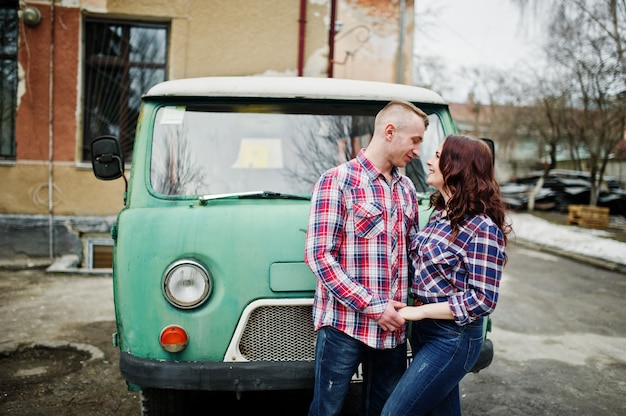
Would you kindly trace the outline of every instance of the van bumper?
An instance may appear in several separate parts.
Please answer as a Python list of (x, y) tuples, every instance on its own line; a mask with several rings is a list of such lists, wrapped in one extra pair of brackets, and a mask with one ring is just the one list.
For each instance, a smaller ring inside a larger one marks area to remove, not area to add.
[(281, 362), (275, 361), (233, 362), (176, 362), (146, 359), (137, 357), (127, 353), (120, 353), (120, 370), (123, 377), (128, 383), (137, 385), (143, 388), (152, 388), (186, 390), (241, 391), (288, 390), (313, 388), (314, 378), (314, 361), (301, 361)]

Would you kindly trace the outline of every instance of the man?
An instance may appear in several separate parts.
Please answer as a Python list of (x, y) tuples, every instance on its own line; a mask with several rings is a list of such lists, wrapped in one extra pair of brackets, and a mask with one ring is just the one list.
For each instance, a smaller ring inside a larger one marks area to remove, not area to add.
[(407, 241), (418, 229), (418, 203), (413, 182), (399, 172), (412, 158), (420, 156), (420, 148), (428, 122), (427, 115), (411, 103), (402, 101), (391, 101), (377, 114), (371, 143), (353, 159), (324, 173), (314, 187), (305, 248), (305, 261), (318, 278), (313, 307), (313, 321), (318, 332), (315, 354), (315, 378), (314, 395), (308, 415), (330, 416), (340, 414), (353, 375), (360, 363), (363, 367), (362, 412), (367, 415), (379, 415), (387, 398), (406, 369), (406, 332), (405, 321), (396, 310), (406, 305), (408, 285)]

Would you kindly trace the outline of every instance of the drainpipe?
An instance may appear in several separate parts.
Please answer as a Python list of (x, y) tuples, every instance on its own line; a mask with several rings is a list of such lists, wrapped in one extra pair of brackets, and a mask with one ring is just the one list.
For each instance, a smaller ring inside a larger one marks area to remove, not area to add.
[(329, 46), (328, 69), (328, 78), (333, 78), (334, 54), (335, 32), (336, 10), (336, 0), (331, 0), (331, 12), (329, 28)]
[(48, 166), (49, 170), (48, 177), (48, 201), (49, 223), (49, 256), (52, 260), (54, 257), (54, 234), (53, 211), (53, 142), (53, 123), (54, 115), (53, 106), (54, 54), (54, 5), (55, 1), (51, 1), (50, 36), (51, 38), (50, 43), (49, 84), (49, 155)]
[(301, 77), (303, 76), (305, 40), (306, 18), (306, 10), (307, 0), (300, 0), (300, 7), (299, 30), (299, 34), (298, 57), (298, 76)]
[(401, 84), (403, 80), (403, 54), (404, 32), (404, 28), (405, 24), (404, 20), (405, 10), (405, 0), (400, 0), (400, 13), (399, 36), (398, 53), (397, 76), (397, 83)]

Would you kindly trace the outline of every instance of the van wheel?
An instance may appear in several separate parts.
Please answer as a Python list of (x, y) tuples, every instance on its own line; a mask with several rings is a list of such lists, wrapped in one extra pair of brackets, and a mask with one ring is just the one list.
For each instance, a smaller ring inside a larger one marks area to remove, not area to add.
[(193, 403), (188, 398), (190, 392), (184, 391), (164, 389), (155, 389), (149, 388), (141, 391), (142, 416), (175, 416), (192, 414), (190, 406)]
[(362, 383), (360, 382), (350, 384), (346, 398), (344, 404), (341, 415), (344, 416), (356, 416), (360, 414), (361, 402), (361, 397)]

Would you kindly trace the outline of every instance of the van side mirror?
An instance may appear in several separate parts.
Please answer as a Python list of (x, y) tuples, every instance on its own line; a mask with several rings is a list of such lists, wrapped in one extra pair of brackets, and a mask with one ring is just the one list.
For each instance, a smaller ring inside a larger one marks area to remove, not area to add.
[(493, 140), (489, 138), (481, 138), (489, 147), (491, 151), (492, 156), (492, 160), (495, 166), (495, 145)]
[(91, 145), (92, 165), (94, 174), (98, 179), (105, 180), (112, 180), (123, 176), (124, 166), (124, 162), (119, 142), (117, 138), (113, 136), (100, 136), (92, 141)]

